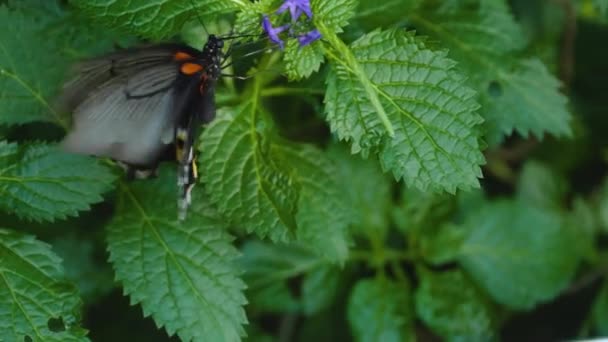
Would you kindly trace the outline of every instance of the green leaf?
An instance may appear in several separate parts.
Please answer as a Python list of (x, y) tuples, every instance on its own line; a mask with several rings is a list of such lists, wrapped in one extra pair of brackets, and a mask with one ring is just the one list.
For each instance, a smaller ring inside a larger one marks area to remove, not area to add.
[(160, 0), (152, 2), (142, 1), (89, 0), (70, 0), (70, 2), (88, 16), (113, 29), (134, 33), (152, 39), (161, 39), (178, 33), (187, 21), (196, 19), (198, 15), (202, 20), (238, 10), (246, 7), (247, 2), (243, 0), (190, 0), (186, 1), (178, 0)]
[(298, 244), (271, 244), (253, 240), (255, 241), (249, 241), (243, 245), (242, 250), (243, 255), (241, 259), (242, 266), (245, 271), (245, 276), (247, 283), (249, 289), (266, 286), (273, 283), (282, 281), (309, 271), (322, 264), (322, 260), (317, 257), (309, 250)]
[(531, 133), (541, 139), (545, 132), (560, 137), (570, 137), (572, 134), (570, 126), (571, 116), (567, 107), (567, 98), (559, 92), (560, 83), (547, 69), (539, 59), (527, 59), (518, 63), (513, 67), (514, 71), (496, 75), (500, 93), (494, 101), (486, 99), (481, 101), (484, 109), (484, 113), (490, 127), (507, 135), (511, 134), (515, 130), (525, 137)]
[(337, 295), (340, 278), (340, 270), (332, 266), (325, 265), (314, 269), (309, 273), (305, 277), (302, 284), (302, 308), (305, 314), (309, 315), (313, 315), (329, 307), (334, 301)]
[(545, 66), (537, 59), (520, 60), (517, 55), (525, 45), (526, 41), (521, 29), (511, 15), (508, 4), (503, 0), (479, 0), (472, 2), (454, 2), (439, 8), (435, 5), (428, 4), (427, 9), (408, 15), (416, 27), (440, 41), (450, 50), (450, 56), (459, 62), (459, 67), (471, 77), (471, 83), (478, 91), (482, 107), (481, 114), (486, 118), (489, 131), (488, 136), (492, 142), (500, 141), (502, 134), (509, 135), (515, 130), (526, 137), (531, 133), (542, 139), (544, 133), (550, 133), (557, 136), (571, 136), (571, 130), (569, 125), (570, 115), (566, 107), (567, 98), (560, 93), (558, 80), (548, 72)]
[(288, 284), (283, 282), (272, 284), (256, 289), (247, 290), (246, 295), (249, 301), (248, 306), (248, 312), (275, 313), (298, 313), (301, 309), (301, 303), (290, 288)]
[(265, 14), (270, 14), (275, 11), (278, 7), (276, 6), (277, 2), (276, 0), (260, 0), (255, 2), (247, 2), (245, 7), (237, 13), (234, 25), (235, 32), (240, 33), (253, 34), (262, 32), (262, 16)]
[(387, 175), (383, 174), (377, 162), (372, 158), (365, 160), (357, 156), (350, 154), (348, 150), (341, 144), (336, 143), (330, 146), (328, 152), (328, 156), (335, 162), (339, 178), (341, 182), (343, 197), (348, 197), (352, 213), (353, 231), (361, 233), (372, 231), (377, 231), (383, 234), (388, 230), (389, 224), (389, 212), (391, 205), (391, 182)]
[(270, 244), (257, 241), (247, 241), (242, 248), (243, 257), (240, 259), (242, 267), (245, 271), (244, 278), (247, 285), (247, 297), (251, 299), (252, 305), (255, 309), (267, 312), (296, 312), (301, 308), (297, 300), (290, 292), (287, 286), (287, 280), (302, 275), (318, 267), (323, 264), (323, 260), (314, 255), (310, 250), (296, 244), (285, 245), (281, 244)]
[(513, 309), (530, 309), (539, 303), (553, 299), (567, 286), (576, 269), (580, 259), (579, 249), (571, 242), (577, 239), (576, 232), (566, 225), (559, 212), (545, 210), (520, 202), (504, 200), (484, 205), (463, 224), (463, 228), (469, 232), (459, 249), (459, 261), (476, 282), (491, 295), (494, 300)]
[(233, 222), (262, 237), (268, 236), (275, 241), (286, 241), (294, 237), (307, 244), (329, 259), (340, 262), (344, 260), (347, 252), (346, 229), (349, 223), (348, 207), (340, 194), (340, 184), (331, 162), (321, 151), (310, 146), (293, 144), (271, 138), (267, 121), (257, 118), (259, 109), (256, 103), (250, 102), (235, 111), (235, 115), (220, 115), (204, 132), (200, 141), (202, 177), (210, 197), (222, 213)]
[(102, 165), (96, 160), (89, 157), (64, 153), (55, 148), (48, 145), (38, 144), (19, 146), (0, 141), (0, 194), (3, 199), (0, 203), (0, 208), (10, 213), (14, 213), (20, 217), (38, 221), (53, 221), (54, 219), (77, 215), (78, 211), (89, 210), (90, 204), (102, 201), (102, 194), (110, 189), (115, 178), (110, 169)]
[(496, 321), (493, 307), (485, 295), (460, 271), (452, 271), (437, 273), (425, 271), (420, 274), (421, 282), (415, 294), (415, 303), (417, 316), (434, 332), (443, 337), (448, 341), (458, 340), (463, 341), (490, 341), (495, 337)]
[(287, 42), (284, 58), (286, 64), (285, 68), (288, 78), (292, 80), (298, 80), (309, 77), (313, 73), (318, 71), (324, 60), (323, 48), (319, 41), (314, 42), (311, 44), (301, 47), (296, 39), (292, 39)]
[(356, 341), (382, 341), (391, 342), (414, 341), (414, 330), (412, 301), (409, 286), (403, 283), (399, 283), (384, 279), (367, 279), (358, 281), (351, 293), (347, 309), (347, 317)]
[(52, 99), (55, 95), (68, 62), (57, 53), (57, 37), (44, 30), (48, 19), (32, 15), (25, 16), (20, 10), (11, 10), (0, 4), (0, 124), (10, 125), (21, 124), (36, 121), (48, 121), (56, 123), (65, 127), (66, 125), (60, 114), (52, 107)]
[(401, 197), (397, 206), (392, 212), (392, 217), (398, 229), (405, 233), (410, 234), (434, 235), (442, 224), (451, 217), (454, 210), (454, 197), (446, 194), (440, 194), (420, 191), (414, 188), (410, 188), (406, 186), (402, 186), (401, 191)]
[(298, 203), (298, 211), (296, 215), (296, 221), (298, 226), (297, 239), (329, 261), (343, 263), (348, 255), (348, 227), (352, 221), (352, 211), (347, 202), (343, 197), (338, 175), (333, 164), (324, 153), (311, 146), (302, 145), (300, 146), (284, 144), (274, 146), (280, 154), (284, 155), (294, 169), (297, 182), (302, 185)]
[(392, 171), (396, 177), (403, 178), (408, 185), (421, 189), (444, 190), (455, 192), (457, 188), (468, 189), (479, 186), (478, 178), (482, 175), (479, 167), (484, 161), (478, 141), (477, 126), (482, 120), (475, 112), (479, 106), (473, 99), (474, 93), (464, 85), (464, 79), (453, 70), (454, 62), (445, 57), (445, 53), (428, 50), (413, 34), (400, 30), (375, 31), (364, 36), (351, 45), (352, 54), (337, 38), (331, 42), (341, 55), (332, 57), (334, 64), (327, 81), (326, 106), (327, 117), (332, 129), (340, 139), (350, 141), (353, 152), (378, 153), (383, 169)]
[(377, 27), (387, 28), (405, 20), (404, 15), (415, 10), (422, 4), (424, 0), (388, 0), (380, 2), (373, 0), (360, 0), (355, 14), (355, 18), (358, 24), (366, 28), (379, 28)]
[(455, 261), (458, 256), (459, 249), (467, 233), (455, 225), (445, 224), (434, 229), (425, 229), (420, 239), (420, 253), (426, 261), (433, 265), (440, 265)]
[(567, 190), (567, 184), (565, 180), (546, 166), (536, 161), (529, 161), (524, 166), (521, 172), (518, 184), (518, 196), (519, 200), (544, 208), (558, 210), (562, 207), (561, 202)]
[(581, 197), (575, 197), (572, 201), (572, 207), (571, 211), (566, 213), (566, 223), (569, 228), (577, 233), (577, 238), (571, 242), (578, 248), (580, 254), (588, 261), (593, 262), (597, 257), (596, 236), (600, 228), (600, 225), (593, 207)]
[(311, 0), (311, 7), (313, 14), (313, 20), (316, 24), (320, 22), (335, 33), (339, 33), (342, 32), (342, 28), (348, 25), (348, 21), (353, 17), (358, 4), (358, 0)]
[(164, 326), (170, 335), (177, 333), (182, 340), (236, 341), (244, 334), (243, 324), (247, 322), (243, 308), (246, 302), (243, 292), (245, 285), (241, 280), (234, 261), (238, 254), (231, 243), (233, 239), (228, 235), (226, 226), (217, 218), (217, 214), (209, 206), (201, 188), (194, 189), (193, 203), (184, 222), (177, 220), (175, 173), (164, 170), (158, 179), (134, 182), (129, 185), (121, 185), (118, 197), (117, 212), (108, 227), (108, 247), (117, 278), (123, 284), (125, 293), (129, 295), (132, 303), (140, 303), (145, 316), (152, 316), (158, 326)]
[(0, 329), (4, 341), (44, 341), (89, 341), (86, 337), (86, 331), (79, 326), (81, 305), (77, 290), (73, 285), (66, 282), (61, 264), (61, 260), (51, 251), (50, 246), (45, 243), (38, 241), (33, 237), (19, 234), (6, 230), (0, 229)]
[(201, 177), (212, 202), (218, 206), (219, 211), (238, 225), (245, 227), (250, 232), (254, 231), (261, 237), (269, 236), (275, 241), (287, 241), (296, 231), (295, 215), (297, 206), (299, 185), (292, 180), (290, 169), (281, 157), (273, 155), (270, 142), (261, 129), (256, 126), (255, 116), (258, 109), (253, 103), (249, 103), (237, 109), (234, 115), (220, 115), (205, 129), (200, 142), (202, 173)]

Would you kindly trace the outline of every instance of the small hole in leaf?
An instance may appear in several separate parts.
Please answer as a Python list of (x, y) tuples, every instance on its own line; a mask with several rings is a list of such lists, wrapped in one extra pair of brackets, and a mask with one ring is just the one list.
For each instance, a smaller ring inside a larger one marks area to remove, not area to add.
[(502, 94), (502, 87), (500, 83), (496, 81), (491, 81), (488, 86), (488, 94), (493, 97), (500, 97)]
[(26, 335), (25, 335), (23, 340), (25, 341), (23, 342), (33, 342), (32, 338), (30, 336)]
[(62, 317), (58, 317), (60, 318), (50, 318), (47, 323), (49, 329), (53, 332), (61, 332), (66, 330)]

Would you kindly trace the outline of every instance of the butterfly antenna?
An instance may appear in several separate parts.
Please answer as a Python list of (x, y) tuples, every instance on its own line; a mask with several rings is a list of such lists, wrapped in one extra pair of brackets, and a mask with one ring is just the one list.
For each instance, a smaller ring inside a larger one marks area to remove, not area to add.
[(233, 34), (232, 30), (228, 36), (222, 36), (221, 39), (226, 40), (243, 38), (258, 37), (258, 38), (264, 35), (263, 33), (257, 34), (239, 34), (233, 35)]
[[(270, 47), (265, 47), (260, 49), (252, 51), (241, 56), (239, 57), (244, 58), (252, 56), (262, 53), (269, 52), (275, 50), (276, 50), (276, 48)], [(221, 67), (223, 68), (231, 66), (234, 62), (234, 60), (233, 59), (230, 63), (222, 65)], [(228, 58), (230, 55), (227, 54), (225, 57)]]
[(233, 74), (228, 74), (222, 73), (221, 76), (224, 77), (232, 78), (240, 80), (246, 80), (252, 78), (261, 73), (268, 72), (278, 71), (280, 69), (276, 68), (271, 69), (257, 70), (253, 72), (246, 76), (235, 75)]
[(193, 0), (190, 0), (190, 3), (192, 7), (193, 12), (194, 11), (199, 22), (205, 31), (208, 36), (210, 34), (203, 21), (197, 10), (197, 9)]

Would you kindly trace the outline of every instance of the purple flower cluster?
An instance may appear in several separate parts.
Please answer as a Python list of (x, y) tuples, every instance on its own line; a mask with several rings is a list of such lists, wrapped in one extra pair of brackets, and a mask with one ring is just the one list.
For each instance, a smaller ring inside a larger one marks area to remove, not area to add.
[(312, 18), (312, 12), (310, 6), (310, 0), (284, 0), (284, 2), (277, 11), (279, 15), (289, 9), (291, 15), (292, 21), (296, 21), (302, 13), (306, 14), (308, 18)]
[[(299, 19), (302, 14), (305, 14), (308, 19), (311, 19), (313, 14), (310, 5), (310, 0), (284, 0), (283, 3), (275, 13), (277, 14), (281, 14), (288, 10), (290, 14), (292, 23), (294, 23)], [(262, 22), (262, 27), (271, 41), (276, 44), (282, 49), (284, 48), (284, 41), (278, 36), (284, 31), (290, 29), (291, 25), (289, 24), (277, 27), (273, 27), (268, 16), (264, 14)], [(301, 47), (305, 46), (321, 38), (321, 34), (316, 28), (310, 31), (296, 36)], [(289, 35), (294, 36), (291, 30)]]

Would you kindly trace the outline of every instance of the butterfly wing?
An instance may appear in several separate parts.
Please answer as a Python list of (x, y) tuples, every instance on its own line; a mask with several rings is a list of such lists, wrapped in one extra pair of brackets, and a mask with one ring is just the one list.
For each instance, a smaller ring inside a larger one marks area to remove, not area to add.
[(180, 187), (179, 216), (183, 219), (190, 201), (190, 194), (197, 178), (194, 142), (199, 124), (210, 122), (215, 116), (214, 87), (220, 70), (219, 63), (221, 52), (220, 40), (215, 39), (212, 44), (207, 44), (201, 59), (195, 58), (200, 52), (186, 47), (169, 45), (122, 52), (86, 62), (77, 67), (75, 78), (66, 84), (61, 104), (65, 110), (73, 112), (73, 127), (62, 143), (66, 150), (77, 153), (110, 157), (131, 165), (155, 167), (168, 145), (174, 143), (178, 168), (178, 183)]
[(157, 45), (123, 50), (100, 57), (87, 60), (77, 64), (71, 70), (71, 79), (64, 84), (62, 96), (59, 102), (59, 107), (66, 112), (71, 112), (96, 89), (110, 80), (115, 78), (126, 77), (137, 74), (144, 70), (164, 64), (176, 64), (175, 56), (178, 51), (182, 51), (187, 55), (194, 56), (198, 51), (187, 47), (174, 44)]
[(183, 106), (176, 97), (176, 83), (179, 77), (179, 63), (174, 57), (177, 50), (174, 46), (161, 46), (114, 54), (83, 63), (78, 68), (77, 76), (64, 86), (64, 95), (61, 102), (65, 109), (73, 112), (73, 127), (62, 143), (63, 147), (70, 152), (100, 156), (106, 156), (130, 164), (144, 166), (154, 166), (162, 153), (172, 141), (177, 121)]

